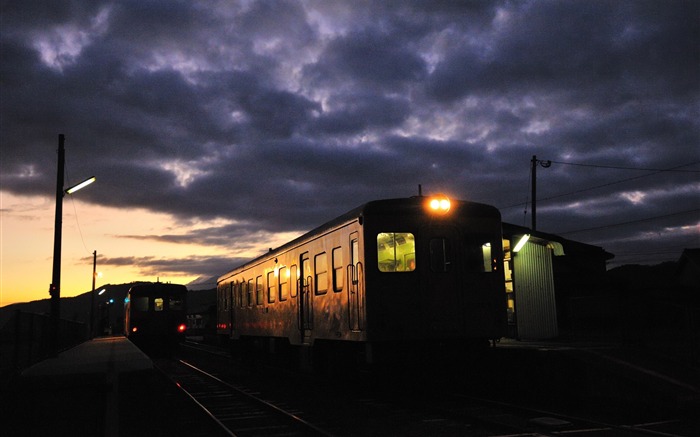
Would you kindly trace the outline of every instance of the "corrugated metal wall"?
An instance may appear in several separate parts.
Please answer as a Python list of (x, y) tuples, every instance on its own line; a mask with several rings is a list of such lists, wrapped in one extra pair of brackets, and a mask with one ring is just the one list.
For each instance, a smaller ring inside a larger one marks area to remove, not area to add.
[(558, 333), (551, 250), (543, 245), (527, 242), (523, 248), (514, 256), (514, 271), (513, 271), (517, 333), (518, 337), (522, 339), (546, 339), (556, 337)]

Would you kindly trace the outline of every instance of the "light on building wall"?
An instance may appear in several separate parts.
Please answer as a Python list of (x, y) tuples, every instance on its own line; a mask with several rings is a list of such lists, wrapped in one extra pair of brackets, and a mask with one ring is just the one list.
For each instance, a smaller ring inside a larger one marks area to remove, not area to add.
[(529, 239), (530, 238), (530, 234), (524, 234), (520, 239), (513, 249), (513, 253), (514, 251), (516, 253), (520, 251), (525, 244)]

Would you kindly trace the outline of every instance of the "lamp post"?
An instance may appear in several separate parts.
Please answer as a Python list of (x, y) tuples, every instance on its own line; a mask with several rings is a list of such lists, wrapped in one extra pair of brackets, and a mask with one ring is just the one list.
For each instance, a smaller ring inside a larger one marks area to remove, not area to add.
[(63, 198), (66, 193), (71, 194), (95, 181), (95, 177), (91, 177), (76, 185), (64, 190), (65, 150), (64, 146), (65, 138), (64, 134), (59, 134), (58, 162), (56, 192), (55, 222), (53, 260), (52, 281), (49, 288), (50, 298), (50, 348), (49, 352), (52, 357), (57, 356), (59, 351), (60, 307), (61, 258), (62, 226), (62, 220)]

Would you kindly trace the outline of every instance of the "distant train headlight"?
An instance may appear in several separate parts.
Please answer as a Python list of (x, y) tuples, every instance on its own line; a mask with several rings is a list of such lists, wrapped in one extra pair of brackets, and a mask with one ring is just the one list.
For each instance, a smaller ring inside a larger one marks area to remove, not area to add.
[(437, 196), (433, 197), (429, 200), (428, 205), (430, 211), (434, 213), (441, 214), (445, 214), (450, 211), (451, 205), (451, 201), (446, 196), (442, 195)]
[(133, 326), (131, 329), (132, 332), (135, 333), (138, 331), (138, 327), (137, 326)]

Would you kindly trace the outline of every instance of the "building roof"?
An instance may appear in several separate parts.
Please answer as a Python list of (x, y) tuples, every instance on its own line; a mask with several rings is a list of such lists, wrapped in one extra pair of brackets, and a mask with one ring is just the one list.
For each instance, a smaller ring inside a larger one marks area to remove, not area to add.
[(562, 245), (565, 254), (570, 251), (573, 252), (582, 252), (597, 253), (604, 257), (606, 261), (614, 258), (614, 254), (605, 251), (602, 247), (567, 239), (558, 235), (544, 232), (538, 230), (534, 231), (530, 228), (504, 222), (502, 225), (503, 229), (503, 235), (508, 238), (518, 235), (528, 234), (536, 239), (543, 240), (549, 242), (558, 243)]

